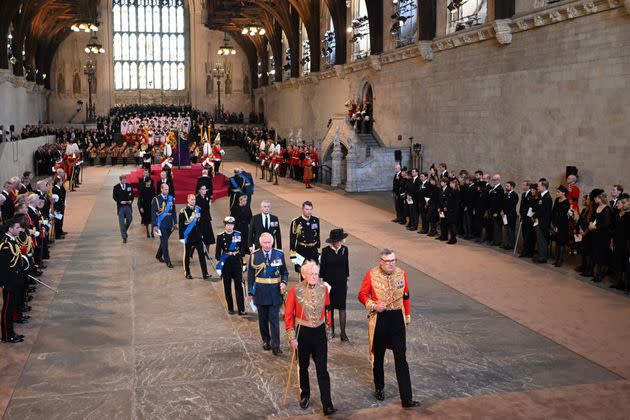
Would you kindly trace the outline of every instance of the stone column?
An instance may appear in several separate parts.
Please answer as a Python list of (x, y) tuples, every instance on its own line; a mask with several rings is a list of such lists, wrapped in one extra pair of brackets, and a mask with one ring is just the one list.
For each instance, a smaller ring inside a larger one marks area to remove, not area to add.
[(342, 177), (341, 172), (341, 166), (343, 154), (342, 154), (340, 142), (340, 129), (338, 126), (333, 141), (333, 150), (331, 155), (332, 159), (332, 168), (331, 187), (337, 187), (340, 185)]
[(348, 192), (353, 192), (357, 190), (356, 186), (356, 182), (357, 182), (355, 173), (358, 160), (357, 151), (357, 141), (355, 129), (351, 129), (348, 140), (348, 144), (349, 148), (348, 153), (346, 157), (346, 183), (345, 190)]

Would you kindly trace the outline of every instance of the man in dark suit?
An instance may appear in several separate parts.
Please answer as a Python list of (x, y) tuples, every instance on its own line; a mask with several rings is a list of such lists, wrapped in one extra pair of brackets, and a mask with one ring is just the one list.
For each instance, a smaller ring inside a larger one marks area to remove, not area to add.
[(171, 196), (175, 197), (175, 192), (174, 185), (172, 179), (168, 174), (168, 172), (163, 170), (160, 174), (160, 178), (157, 183), (156, 188), (156, 195), (162, 194), (161, 193), (161, 185), (167, 184), (169, 188), (168, 192)]
[(2, 217), (6, 220), (12, 218), (14, 214), (15, 206), (13, 201), (11, 192), (12, 190), (12, 186), (10, 182), (4, 182), (3, 189), (1, 193), (5, 198), (5, 200), (1, 207)]
[(279, 328), (279, 313), (288, 280), (288, 272), (283, 252), (272, 247), (273, 239), (271, 233), (264, 232), (261, 236), (259, 242), (261, 248), (251, 255), (248, 270), (248, 299), (256, 305), (258, 312), (260, 334), (263, 342), (262, 346), (265, 351), (273, 350), (274, 355), (283, 354), (280, 349)]
[(213, 180), (211, 176), (209, 176), (209, 170), (207, 169), (203, 169), (202, 174), (197, 180), (196, 188), (196, 192), (198, 192), (200, 187), (203, 186), (201, 185), (206, 186), (207, 191), (206, 194), (212, 201), (213, 195)]
[(260, 237), (262, 233), (267, 232), (271, 234), (274, 240), (273, 246), (278, 249), (282, 249), (281, 234), (281, 230), (278, 217), (270, 214), (271, 203), (267, 200), (263, 200), (261, 203), (261, 213), (255, 215), (252, 219), (248, 236), (248, 245), (252, 253), (257, 246), (258, 246)]
[(535, 263), (546, 263), (548, 258), (549, 232), (551, 218), (551, 214), (553, 202), (548, 191), (549, 184), (547, 180), (541, 180), (538, 184), (538, 191), (540, 195), (533, 216), (536, 235), (536, 244), (538, 253), (538, 257), (533, 259)]
[(495, 174), (492, 178), (493, 185), (488, 194), (489, 210), (489, 214), (491, 218), (493, 227), (492, 242), (492, 246), (500, 246), (502, 241), (502, 233), (503, 223), (501, 213), (504, 207), (505, 192), (501, 184), (501, 179), (499, 174)]
[(117, 205), (117, 213), (119, 221), (119, 226), (123, 242), (126, 244), (128, 236), (127, 232), (133, 217), (132, 203), (134, 198), (131, 185), (126, 183), (126, 176), (124, 175), (119, 176), (120, 183), (114, 186), (113, 191), (113, 198)]
[(154, 226), (154, 231), (160, 238), (160, 245), (155, 258), (161, 262), (165, 262), (168, 268), (173, 268), (170, 258), (168, 246), (168, 240), (173, 230), (177, 228), (177, 221), (175, 204), (173, 196), (169, 194), (169, 185), (165, 183), (160, 185), (161, 193), (153, 199), (151, 204), (152, 224)]
[(521, 231), (523, 239), (523, 248), (519, 256), (520, 258), (528, 257), (532, 257), (536, 241), (535, 232), (530, 215), (533, 209), (535, 203), (530, 180), (524, 180), (522, 183), (522, 191), (519, 208), (519, 212), (521, 220)]
[(505, 197), (503, 203), (503, 209), (501, 215), (503, 220), (504, 215), (507, 220), (506, 231), (503, 247), (510, 250), (514, 248), (515, 244), (515, 234), (517, 214), (516, 208), (519, 200), (518, 195), (514, 190), (516, 184), (512, 181), (508, 181), (505, 185)]
[(420, 215), (422, 226), (420, 234), (426, 234), (429, 232), (428, 211), (428, 202), (425, 198), (430, 198), (430, 193), (428, 175), (425, 171), (419, 174), (420, 181), (418, 203)]
[(400, 186), (402, 178), (401, 168), (400, 164), (395, 164), (395, 174), (393, 178), (392, 190), (392, 194), (394, 201), (395, 206), (396, 218), (392, 220), (392, 222), (399, 223), (403, 218), (403, 214), (402, 207), (403, 203), (399, 199), (398, 193), (400, 189)]
[(415, 167), (411, 171), (411, 177), (408, 181), (405, 187), (407, 206), (409, 214), (409, 223), (407, 226), (407, 230), (418, 230), (419, 206), (418, 202), (420, 193), (419, 191), (420, 185), (420, 180), (418, 176), (418, 171)]

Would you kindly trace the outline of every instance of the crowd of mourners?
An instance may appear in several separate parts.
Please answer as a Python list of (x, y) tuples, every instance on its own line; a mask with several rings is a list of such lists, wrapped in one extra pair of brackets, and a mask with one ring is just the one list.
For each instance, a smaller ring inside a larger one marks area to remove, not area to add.
[(630, 291), (630, 197), (619, 184), (613, 185), (608, 194), (600, 187), (582, 195), (577, 184), (577, 175), (569, 174), (564, 182), (551, 191), (549, 181), (543, 177), (537, 181), (521, 180), (519, 192), (514, 181), (502, 182), (500, 174), (488, 174), (479, 169), (473, 173), (463, 170), (456, 174), (448, 170), (445, 162), (436, 166), (432, 165), (428, 173), (396, 165), (392, 189), (396, 213), (395, 223), (405, 225), (406, 229), (451, 244), (456, 244), (459, 237), (519, 252), (519, 258), (530, 258), (537, 264), (547, 263), (552, 250), (556, 268), (562, 266), (567, 255), (578, 254), (581, 260), (575, 271), (597, 283), (609, 278), (611, 288)]
[(67, 171), (59, 166), (54, 173), (33, 184), (33, 173), (26, 171), (21, 176), (15, 176), (3, 183), (0, 198), (0, 282), (2, 287), (3, 301), (1, 316), (1, 331), (2, 343), (16, 343), (24, 341), (24, 335), (16, 331), (18, 325), (28, 324), (30, 318), (28, 314), (32, 308), (30, 303), (39, 285), (46, 286), (44, 272), (51, 257), (53, 244), (57, 241), (65, 238), (64, 223), (67, 191), (65, 187), (66, 182), (70, 182)]

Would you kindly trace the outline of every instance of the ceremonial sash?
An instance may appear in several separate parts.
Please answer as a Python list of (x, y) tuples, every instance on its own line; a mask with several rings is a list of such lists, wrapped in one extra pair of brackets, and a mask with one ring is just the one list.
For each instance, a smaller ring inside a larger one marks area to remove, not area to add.
[[(237, 247), (240, 242), (241, 235), (239, 231), (234, 231), (232, 238), (232, 241), (228, 250), (230, 253), (235, 251)], [(222, 255), (217, 263), (216, 268), (217, 274), (221, 275), (223, 266), (225, 262), (231, 255), (227, 253)]]
[(187, 239), (190, 233), (194, 228), (196, 224), (197, 219), (199, 216), (199, 207), (195, 207), (195, 209), (194, 216), (192, 220), (188, 225), (184, 232), (184, 239), (185, 243), (188, 243)]
[(169, 195), (168, 197), (167, 195), (167, 202), (164, 211), (157, 217), (156, 224), (158, 228), (159, 229), (160, 229), (161, 223), (170, 211), (171, 207), (172, 207), (173, 197)]

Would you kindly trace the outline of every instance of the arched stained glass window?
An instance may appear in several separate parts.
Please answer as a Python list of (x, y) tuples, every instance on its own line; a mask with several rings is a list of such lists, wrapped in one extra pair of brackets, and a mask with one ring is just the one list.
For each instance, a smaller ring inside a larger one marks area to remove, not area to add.
[(116, 90), (158, 89), (171, 90), (186, 90), (187, 41), (184, 34), (185, 18), (184, 0), (113, 0), (112, 18), (113, 22), (114, 85)]

